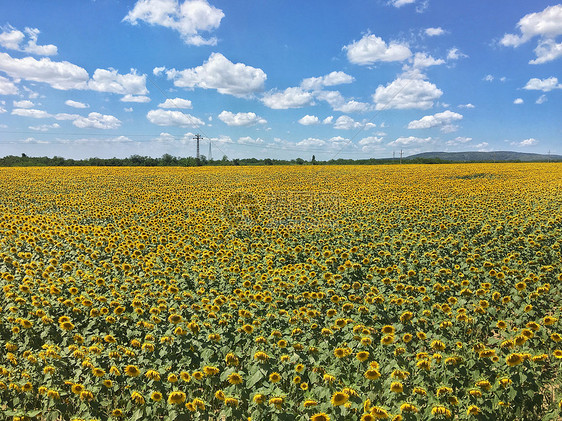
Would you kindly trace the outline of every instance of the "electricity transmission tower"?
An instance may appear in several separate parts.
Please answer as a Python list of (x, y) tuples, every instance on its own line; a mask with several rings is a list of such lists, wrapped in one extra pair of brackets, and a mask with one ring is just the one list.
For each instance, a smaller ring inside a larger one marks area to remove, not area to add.
[(196, 161), (198, 166), (200, 166), (200, 141), (202, 138), (202, 136), (198, 134), (196, 134), (194, 138), (197, 142), (196, 153)]

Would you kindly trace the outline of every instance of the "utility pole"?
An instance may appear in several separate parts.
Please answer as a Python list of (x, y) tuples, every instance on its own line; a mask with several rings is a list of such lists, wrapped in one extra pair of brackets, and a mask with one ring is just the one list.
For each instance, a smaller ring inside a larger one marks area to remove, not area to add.
[(400, 164), (402, 164), (403, 151), (401, 148), (400, 155)]
[(212, 154), (211, 143), (209, 140), (209, 147), (208, 160), (211, 161), (212, 159)]
[(196, 156), (197, 165), (199, 166), (200, 164), (200, 141), (202, 138), (202, 136), (198, 134), (196, 134), (194, 138), (197, 141)]

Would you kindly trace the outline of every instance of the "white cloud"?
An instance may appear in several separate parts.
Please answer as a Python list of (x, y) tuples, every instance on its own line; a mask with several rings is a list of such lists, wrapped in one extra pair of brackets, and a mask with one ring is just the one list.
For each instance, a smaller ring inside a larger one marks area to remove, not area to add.
[(336, 129), (345, 130), (349, 130), (363, 127), (363, 124), (354, 120), (354, 119), (348, 116), (344, 115), (339, 117), (338, 117), (335, 123), (334, 124), (334, 128)]
[(13, 101), (13, 106), (17, 108), (31, 108), (35, 105), (34, 104), (32, 101), (26, 100), (21, 100), (19, 101)]
[(37, 28), (25, 28), (24, 30), (28, 38), (29, 38), (27, 44), (21, 45), (26, 36), (23, 32), (11, 27), (7, 27), (0, 35), (0, 45), (7, 49), (10, 49), (25, 52), (38, 55), (56, 55), (58, 51), (56, 46), (51, 44), (47, 45), (37, 45), (37, 39), (40, 32)]
[(461, 137), (459, 136), (452, 140), (447, 141), (446, 144), (451, 146), (469, 143), (471, 140), (472, 142), (472, 138), (468, 137)]
[(65, 121), (70, 120), (74, 120), (80, 117), (81, 116), (77, 114), (59, 113), (55, 115), (51, 117), (53, 117), (57, 120), (61, 121), (61, 120)]
[(335, 71), (324, 76), (318, 77), (314, 77), (303, 79), (300, 86), (306, 90), (319, 90), (326, 86), (333, 86), (341, 84), (347, 84), (352, 83), (355, 79), (351, 76), (341, 71)]
[(7, 110), (1, 106), (0, 107), (0, 114), (8, 112), (7, 111)]
[(113, 93), (127, 95), (144, 95), (148, 93), (146, 86), (146, 75), (138, 75), (135, 69), (131, 69), (130, 73), (122, 75), (116, 70), (111, 68), (109, 69), (96, 69), (91, 80), (88, 83), (88, 88), (95, 91)]
[(175, 140), (176, 139), (175, 136), (172, 135), (166, 132), (162, 132), (159, 136), (154, 139), (155, 141), (160, 142), (171, 142)]
[(552, 61), (561, 56), (562, 56), (562, 43), (557, 43), (551, 39), (540, 41), (534, 51), (537, 57), (535, 60), (528, 61), (531, 64), (541, 64)]
[(243, 113), (241, 112), (235, 114), (229, 111), (222, 111), (218, 116), (219, 119), (229, 126), (250, 126), (258, 124), (265, 124), (268, 122), (266, 120), (252, 112)]
[(334, 117), (333, 116), (329, 116), (325, 118), (322, 122), (322, 124), (331, 124), (333, 120)]
[(43, 110), (34, 109), (26, 108), (25, 109), (21, 108), (16, 108), (12, 110), (11, 114), (23, 117), (38, 118), (49, 118), (53, 116)]
[(372, 136), (370, 137), (366, 137), (361, 139), (358, 143), (360, 145), (364, 146), (368, 145), (381, 144), (383, 140), (383, 138), (378, 136)]
[(430, 27), (425, 29), (425, 34), (430, 37), (443, 35), (446, 32), (440, 27)]
[(517, 24), (522, 36), (511, 34), (506, 34), (500, 43), (506, 46), (517, 46), (526, 42), (536, 36), (548, 38), (553, 38), (562, 34), (562, 5), (555, 5), (546, 8), (541, 12), (526, 14)]
[(523, 104), (524, 102), (522, 98), (517, 98), (512, 102), (515, 104), (520, 105), (518, 104)]
[(181, 98), (176, 98), (172, 99), (168, 98), (165, 102), (158, 105), (159, 108), (163, 108), (168, 109), (172, 108), (185, 109), (191, 109), (192, 107), (192, 102), (189, 100)]
[(530, 139), (526, 139), (520, 142), (519, 141), (519, 146), (524, 146), (522, 147), (528, 146), (532, 146), (537, 144), (538, 142), (539, 141), (533, 138), (528, 138)]
[(548, 99), (544, 93), (543, 95), (542, 95), (536, 100), (536, 104), (542, 104), (548, 100)]
[(475, 144), (475, 149), (476, 147), (478, 151), (484, 152), (488, 151), (487, 146), (490, 144), (487, 142), (482, 142), (476, 145)]
[(124, 108), (124, 111), (127, 112), (133, 112), (133, 108), (131, 107), (127, 107), (129, 108)]
[(448, 50), (447, 59), (448, 60), (456, 60), (460, 58), (464, 58), (468, 57), (467, 55), (461, 52), (460, 51), (458, 48), (452, 48)]
[(511, 34), (505, 34), (499, 43), (505, 46), (516, 47), (538, 36), (539, 40), (535, 49), (536, 59), (528, 62), (531, 64), (540, 64), (552, 61), (561, 56), (562, 56), (562, 43), (556, 43), (555, 38), (562, 34), (562, 4), (546, 7), (542, 12), (530, 13), (521, 18), (517, 25), (521, 35)]
[(433, 84), (425, 80), (425, 75), (414, 72), (410, 72), (402, 75), (384, 87), (380, 84), (373, 95), (373, 99), (376, 104), (376, 110), (389, 109), (427, 109), (432, 107), (435, 101), (444, 93)]
[(491, 82), (494, 80), (494, 76), (490, 74), (486, 75), (483, 79), (484, 81)]
[(405, 5), (415, 3), (416, 0), (390, 0), (391, 5), (392, 5), (397, 8), (401, 7)]
[(450, 125), (453, 121), (457, 121), (462, 119), (464, 117), (460, 114), (447, 110), (446, 111), (432, 115), (425, 116), (418, 120), (411, 121), (408, 125), (408, 129), (425, 129), (445, 125)]
[(160, 109), (158, 110), (152, 110), (147, 113), (147, 118), (151, 123), (162, 126), (168, 126), (191, 127), (195, 128), (206, 125), (205, 123), (197, 117), (177, 111), (165, 110)]
[(32, 57), (27, 57), (20, 59), (14, 58), (6, 53), (0, 53), (0, 71), (4, 72), (14, 79), (23, 79), (36, 82), (43, 82), (48, 84), (52, 87), (59, 90), (78, 89), (86, 89), (89, 77), (86, 70), (67, 61), (57, 62), (52, 61), (48, 58), (44, 58), (37, 60)]
[(89, 105), (85, 103), (80, 102), (71, 100), (68, 100), (64, 103), (68, 106), (75, 108), (83, 109), (85, 108), (89, 108)]
[(430, 55), (423, 53), (418, 52), (414, 55), (413, 59), (410, 60), (414, 68), (423, 68), (431, 66), (440, 65), (446, 62), (442, 59), (436, 59)]
[(121, 121), (115, 117), (111, 115), (104, 115), (97, 112), (92, 112), (86, 117), (80, 116), (73, 121), (73, 125), (80, 128), (112, 129), (116, 129), (121, 125)]
[(262, 101), (266, 106), (273, 109), (277, 109), (300, 108), (304, 106), (312, 104), (314, 97), (310, 92), (305, 91), (299, 87), (290, 87), (281, 92), (275, 92), (275, 91), (267, 93), (263, 96)]
[(240, 63), (235, 64), (230, 61), (220, 53), (212, 53), (207, 61), (201, 66), (181, 71), (173, 69), (166, 71), (168, 79), (173, 80), (174, 86), (192, 89), (196, 87), (207, 89), (216, 89), (219, 93), (232, 95), (238, 97), (246, 97), (256, 92), (262, 91), (267, 76), (263, 70)]
[(307, 148), (312, 147), (319, 147), (324, 146), (328, 143), (324, 140), (315, 138), (308, 138), (300, 141), (296, 143), (296, 146), (299, 147)]
[(537, 78), (531, 78), (523, 88), (527, 90), (540, 90), (544, 92), (548, 92), (554, 89), (562, 89), (562, 84), (558, 84), (558, 79), (555, 77), (550, 77), (542, 80)]
[(211, 5), (205, 0), (186, 0), (182, 3), (177, 0), (138, 0), (134, 7), (123, 20), (129, 22), (134, 25), (139, 21), (143, 21), (153, 25), (160, 25), (178, 31), (186, 44), (195, 45), (216, 45), (217, 41), (215, 37), (206, 39), (201, 36), (199, 32), (209, 32), (218, 28), (223, 17), (224, 13), (219, 9)]
[(306, 115), (297, 121), (302, 125), (308, 126), (309, 125), (314, 125), (319, 124), (319, 119), (317, 116), (311, 115)]
[(472, 109), (476, 107), (473, 104), (469, 103), (465, 104), (461, 104), (457, 107), (461, 108)]
[(252, 145), (257, 145), (262, 144), (264, 143), (263, 139), (259, 138), (254, 139), (254, 138), (247, 136), (246, 137), (242, 137), (238, 139), (237, 143), (241, 144)]
[(413, 145), (426, 144), (432, 142), (432, 137), (422, 138), (411, 136), (408, 137), (400, 137), (393, 141), (387, 144), (390, 146), (398, 146), (403, 145), (401, 146)]
[(44, 132), (54, 128), (58, 128), (61, 126), (57, 123), (55, 123), (48, 125), (49, 124), (45, 124), (37, 126), (29, 126), (29, 129), (37, 131), (41, 131)]
[(145, 103), (150, 102), (150, 98), (148, 96), (140, 95), (136, 95), (126, 94), (119, 100), (122, 102), (126, 102)]
[(352, 63), (362, 65), (369, 65), (378, 62), (383, 62), (402, 61), (410, 57), (412, 54), (407, 44), (391, 41), (388, 45), (383, 39), (372, 34), (365, 36), (360, 40), (343, 47), (347, 52), (348, 60)]
[(331, 106), (333, 110), (345, 113), (362, 112), (368, 111), (372, 108), (371, 104), (366, 103), (353, 100), (347, 100), (342, 96), (340, 92), (336, 91), (318, 91), (314, 93), (317, 99), (325, 101)]
[(11, 81), (8, 79), (4, 77), (0, 76), (0, 95), (13, 95), (18, 93), (18, 89), (16, 85)]

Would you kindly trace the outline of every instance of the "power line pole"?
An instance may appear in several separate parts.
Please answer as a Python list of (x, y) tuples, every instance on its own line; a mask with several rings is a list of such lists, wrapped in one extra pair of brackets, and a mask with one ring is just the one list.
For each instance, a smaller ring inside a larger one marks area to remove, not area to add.
[(400, 164), (402, 164), (403, 151), (401, 148), (400, 155)]
[(197, 164), (199, 167), (200, 163), (200, 141), (202, 138), (202, 136), (198, 134), (196, 134), (194, 138), (197, 142), (196, 153), (196, 158)]
[(208, 160), (211, 161), (212, 159), (212, 154), (211, 143), (209, 140), (209, 147)]

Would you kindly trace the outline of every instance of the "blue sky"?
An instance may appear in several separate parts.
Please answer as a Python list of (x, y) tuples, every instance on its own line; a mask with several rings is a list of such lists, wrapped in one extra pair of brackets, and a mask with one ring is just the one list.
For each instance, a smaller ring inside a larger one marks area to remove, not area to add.
[(247, 0), (95, 0), (49, 2), (24, 0), (0, 2), (0, 156), (15, 154), (75, 158), (150, 155), (195, 156), (194, 134), (202, 134), (201, 152), (207, 156), (210, 142), (213, 157), (301, 158), (381, 158), (430, 151), (511, 150), (540, 153), (562, 153), (562, 4), (556, 2), (511, 0), (465, 2), (434, 0), (267, 1)]

